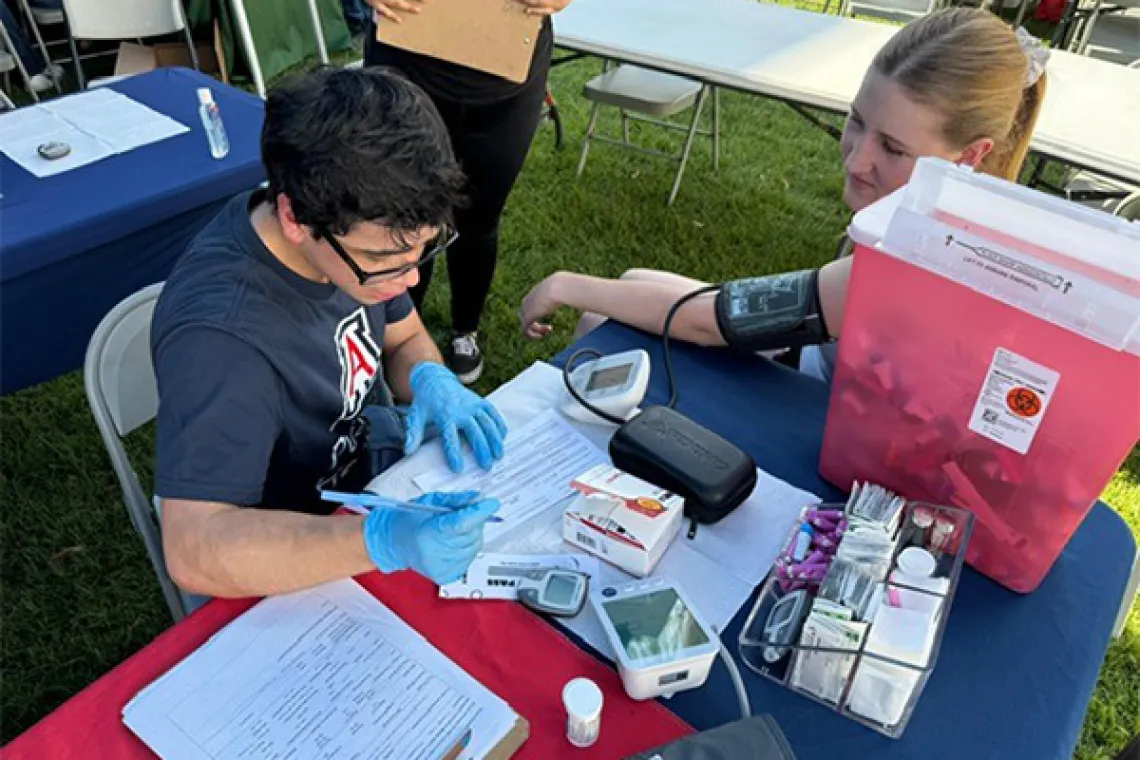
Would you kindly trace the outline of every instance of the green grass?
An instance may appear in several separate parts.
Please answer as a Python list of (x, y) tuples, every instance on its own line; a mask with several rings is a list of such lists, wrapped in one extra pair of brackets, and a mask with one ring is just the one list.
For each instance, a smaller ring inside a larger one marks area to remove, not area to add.
[[(572, 178), (586, 115), (580, 91), (585, 78), (598, 70), (597, 62), (582, 62), (556, 68), (552, 83), (564, 114), (568, 147), (555, 153), (552, 128), (542, 127), (504, 219), (500, 266), (483, 327), (489, 366), (479, 389), (487, 391), (568, 343), (575, 315), (559, 313), (556, 334), (541, 344), (520, 337), (515, 314), (520, 301), (531, 285), (559, 267), (613, 276), (634, 265), (663, 268), (708, 280), (818, 265), (830, 259), (848, 216), (840, 200), (841, 178), (837, 144), (784, 107), (755, 98), (725, 93), (721, 171), (711, 173), (708, 142), (698, 143), (675, 207), (664, 207), (673, 168), (665, 162), (597, 146), (581, 181)], [(2, 566), (3, 688), (0, 703), (0, 740), (9, 740), (138, 649), (170, 624), (145, 556), (127, 520), (112, 473), (89, 414), (77, 372), (56, 381), (0, 399), (0, 501), (2, 505)], [(1082, 760), (1110, 759), (1140, 727), (1140, 614), (1134, 611), (1124, 636), (1110, 650), (1077, 756)], [(1140, 532), (1140, 455), (1135, 454), (1104, 496)], [(426, 307), (426, 320), (441, 339), (445, 333), (446, 277), (439, 277)], [(130, 442), (144, 480), (150, 480), (151, 432), (143, 431)]]

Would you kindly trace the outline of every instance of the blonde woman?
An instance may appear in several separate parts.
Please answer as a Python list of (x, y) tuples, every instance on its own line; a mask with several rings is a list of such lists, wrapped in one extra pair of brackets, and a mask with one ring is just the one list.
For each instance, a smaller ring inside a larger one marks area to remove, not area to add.
[[(933, 13), (902, 28), (876, 55), (852, 104), (840, 141), (845, 173), (844, 201), (854, 213), (905, 185), (919, 156), (934, 156), (975, 167), (979, 171), (1015, 181), (1027, 154), (1030, 138), (1045, 92), (1045, 50), (1022, 29), (1015, 33), (992, 13), (978, 9), (956, 8)], [(804, 347), (799, 369), (829, 383), (834, 363), (834, 341), (840, 334), (852, 259), (843, 257), (818, 269), (730, 282), (718, 297), (711, 294), (694, 299), (679, 310), (670, 329), (673, 337), (704, 345), (728, 345), (753, 352)], [(577, 330), (581, 335), (607, 317), (658, 334), (667, 313), (676, 300), (704, 284), (666, 271), (632, 270), (615, 280), (557, 271), (533, 288), (524, 300), (520, 312), (522, 331), (535, 340), (552, 331), (545, 319), (562, 305), (586, 312)], [(737, 320), (718, 313), (715, 300), (735, 297), (765, 298), (769, 305), (767, 314)]]

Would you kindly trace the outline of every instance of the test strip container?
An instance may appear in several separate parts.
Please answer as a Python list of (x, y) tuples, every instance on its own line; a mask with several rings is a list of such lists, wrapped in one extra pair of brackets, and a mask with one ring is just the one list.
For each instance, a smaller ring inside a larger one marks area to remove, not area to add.
[[(769, 639), (765, 630), (774, 607), (790, 593), (780, 579), (779, 565), (788, 561), (808, 511), (804, 510), (788, 537), (784, 550), (764, 583), (738, 639), (739, 655), (749, 670), (873, 730), (892, 738), (902, 736), (937, 662), (938, 655), (975, 523), (974, 514), (958, 508), (909, 501), (904, 507), (892, 568), (899, 552), (911, 546), (923, 546), (936, 556), (936, 576), (944, 580), (944, 590), (931, 590), (900, 580), (887, 580), (886, 587), (937, 608), (929, 653), (924, 661), (885, 656), (868, 648), (873, 624), (857, 645), (836, 648), (801, 644), (804, 615), (794, 622), (790, 638)], [(831, 697), (801, 686), (796, 668), (809, 667), (833, 673), (841, 686)], [(887, 683), (899, 684), (900, 691), (887, 695), (882, 690)], [(805, 591), (814, 600), (818, 588), (808, 587)], [(843, 504), (831, 504), (820, 508), (843, 509)]]

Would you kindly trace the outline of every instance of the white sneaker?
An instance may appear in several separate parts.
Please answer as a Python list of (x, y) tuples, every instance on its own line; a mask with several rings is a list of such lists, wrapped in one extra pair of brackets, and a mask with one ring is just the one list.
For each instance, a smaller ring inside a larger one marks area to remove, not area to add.
[(448, 366), (457, 376), (462, 384), (469, 385), (477, 381), (483, 371), (484, 365), (483, 356), (478, 346), (476, 333), (453, 335), (451, 346), (451, 352), (448, 358)]
[(42, 72), (30, 78), (30, 86), (33, 91), (37, 93), (43, 92), (54, 87), (56, 82), (62, 80), (63, 74), (63, 69), (59, 66), (55, 64), (51, 64)]

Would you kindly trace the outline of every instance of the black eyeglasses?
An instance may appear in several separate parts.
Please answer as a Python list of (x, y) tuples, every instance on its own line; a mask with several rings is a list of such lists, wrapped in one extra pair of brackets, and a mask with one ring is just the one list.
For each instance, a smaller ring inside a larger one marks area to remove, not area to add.
[(418, 260), (398, 267), (369, 272), (362, 269), (348, 253), (337, 239), (328, 231), (324, 229), (319, 230), (319, 235), (326, 240), (336, 253), (353, 272), (362, 286), (371, 281), (380, 281), (396, 279), (432, 260), (445, 252), (447, 248), (455, 242), (459, 233), (451, 231), (447, 226), (442, 226), (433, 246), (430, 250), (425, 247), (425, 251)]

